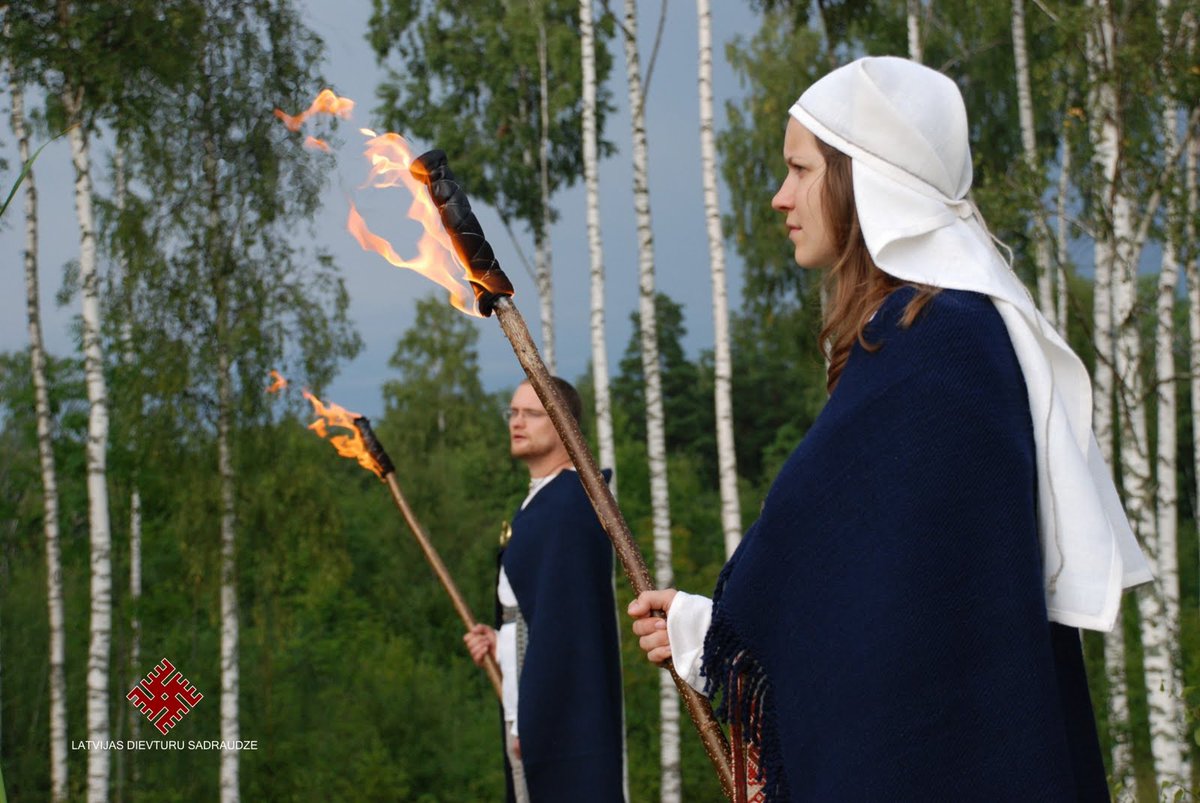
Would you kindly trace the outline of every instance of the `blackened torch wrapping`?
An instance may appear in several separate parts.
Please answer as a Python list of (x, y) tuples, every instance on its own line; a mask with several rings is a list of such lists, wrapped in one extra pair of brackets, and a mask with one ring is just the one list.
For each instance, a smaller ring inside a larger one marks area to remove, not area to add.
[(442, 221), (460, 257), (468, 269), (468, 279), (475, 293), (479, 312), (486, 317), (491, 316), (495, 301), (502, 296), (513, 296), (514, 289), (495, 256), (470, 205), (469, 199), (449, 169), (446, 154), (440, 150), (433, 150), (416, 158), (410, 170), (413, 176), (425, 184), (440, 213)]
[(374, 433), (369, 421), (365, 416), (360, 416), (352, 420), (359, 433), (366, 450), (379, 466), (383, 476), (395, 471), (394, 465)]

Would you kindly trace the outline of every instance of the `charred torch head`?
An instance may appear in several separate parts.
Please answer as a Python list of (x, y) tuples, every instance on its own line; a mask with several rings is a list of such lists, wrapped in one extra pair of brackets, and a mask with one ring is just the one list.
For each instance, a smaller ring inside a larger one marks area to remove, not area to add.
[(373, 431), (369, 420), (364, 416), (359, 416), (353, 419), (353, 423), (359, 434), (367, 453), (372, 457), (384, 476), (395, 471), (395, 467)]
[(411, 165), (411, 174), (425, 185), (438, 209), (444, 226), (449, 234), (461, 260), (468, 267), (468, 278), (475, 293), (479, 312), (486, 317), (491, 315), (495, 301), (502, 296), (513, 296), (514, 289), (498, 262), (470, 205), (469, 200), (449, 169), (446, 154), (440, 150), (432, 150), (416, 158)]

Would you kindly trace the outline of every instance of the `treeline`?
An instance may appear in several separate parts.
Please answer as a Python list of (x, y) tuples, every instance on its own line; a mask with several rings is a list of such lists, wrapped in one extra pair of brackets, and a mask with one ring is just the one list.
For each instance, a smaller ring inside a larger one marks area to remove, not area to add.
[[(79, 310), (77, 354), (45, 356), (38, 325), (36, 171), (4, 217), (23, 224), (32, 347), (0, 358), (0, 768), (11, 800), (493, 800), (503, 785), (497, 705), (485, 677), (465, 658), (459, 622), (377, 480), (304, 428), (312, 414), (295, 392), (264, 394), (273, 367), (320, 391), (359, 345), (336, 266), (294, 242), (315, 211), (323, 181), (268, 107), (303, 108), (319, 84), (320, 42), (287, 1), (81, 4), (32, 1), (3, 7), (14, 139), (26, 143), (66, 129), (72, 152), (80, 255), (65, 284)], [(1094, 370), (1096, 428), (1160, 581), (1129, 596), (1118, 633), (1084, 636), (1092, 689), (1115, 797), (1150, 801), (1174, 789), (1199, 789), (1194, 754), (1200, 675), (1200, 556), (1196, 530), (1200, 317), (1196, 9), (1183, 3), (1111, 2), (1041, 4), (854, 0), (816, 5), (764, 0), (761, 31), (725, 53), (746, 86), (718, 135), (727, 242), (741, 258), (745, 289), (728, 323), (733, 427), (741, 527), (752, 522), (774, 473), (817, 415), (825, 399), (816, 276), (796, 269), (769, 199), (782, 172), (780, 149), (787, 108), (808, 82), (857, 52), (904, 53), (944, 70), (962, 85), (972, 115), (977, 202), (1042, 308)], [(380, 1), (367, 34), (382, 63), (398, 68), (379, 90), (388, 123), (439, 141), (473, 193), (533, 237), (546, 344), (554, 342), (549, 235), (554, 193), (588, 172), (588, 125), (601, 127), (600, 156), (626, 138), (602, 126), (613, 93), (608, 52), (634, 31), (608, 9), (565, 2), (459, 5)], [(394, 459), (406, 494), (481, 621), (490, 620), (499, 527), (524, 494), (523, 471), (508, 458), (503, 415), (509, 393), (480, 385), (474, 322), (430, 298), (395, 347), (376, 431)], [(682, 345), (688, 321), (669, 296), (648, 293), (624, 353), (577, 381), (588, 400), (590, 435), (602, 453), (610, 436), (622, 508), (650, 563), (663, 525), (652, 485), (663, 481), (672, 501), (666, 533), (676, 585), (710, 590), (726, 557), (718, 437), (719, 347), (689, 356)], [(632, 800), (720, 800), (716, 778), (685, 722), (679, 770), (667, 770), (658, 677), (628, 637), (623, 641)], [(167, 738), (257, 741), (257, 750), (82, 751), (73, 742), (158, 738), (124, 694), (165, 656), (206, 696)], [(583, 42), (598, 38), (591, 89)], [(44, 107), (24, 112), (24, 89)]]

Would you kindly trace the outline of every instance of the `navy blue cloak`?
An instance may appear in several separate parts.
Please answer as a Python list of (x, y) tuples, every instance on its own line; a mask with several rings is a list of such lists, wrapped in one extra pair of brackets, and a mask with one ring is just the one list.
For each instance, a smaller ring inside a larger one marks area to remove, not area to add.
[[(760, 748), (769, 801), (1092, 801), (1109, 799), (1077, 632), (1047, 621), (1036, 513), (1035, 447), (1024, 380), (1003, 321), (986, 295), (942, 290), (908, 329), (898, 323), (915, 290), (905, 287), (887, 299), (867, 329), (868, 342), (882, 345), (871, 353), (856, 345), (836, 389), (769, 491), (760, 517), (720, 575), (702, 664), (711, 694), (721, 696), (721, 713), (741, 723)], [(737, 678), (742, 690), (735, 701), (728, 693)]]
[(614, 552), (574, 471), (565, 470), (540, 490), (512, 520), (512, 537), (500, 559), (528, 628), (528, 641), (519, 680), (518, 723), (523, 765), (531, 800), (536, 803), (570, 800), (574, 803), (612, 803), (624, 800), (624, 755), (622, 683), (613, 580)]

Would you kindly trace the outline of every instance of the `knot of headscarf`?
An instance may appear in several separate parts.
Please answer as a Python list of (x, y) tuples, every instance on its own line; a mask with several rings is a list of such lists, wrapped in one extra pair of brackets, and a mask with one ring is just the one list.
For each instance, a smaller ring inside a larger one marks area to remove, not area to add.
[(968, 199), (961, 199), (947, 204), (950, 208), (957, 216), (961, 220), (966, 220), (977, 214), (977, 210), (973, 202)]

